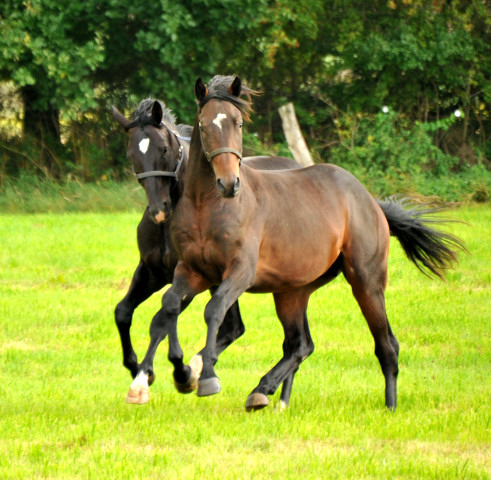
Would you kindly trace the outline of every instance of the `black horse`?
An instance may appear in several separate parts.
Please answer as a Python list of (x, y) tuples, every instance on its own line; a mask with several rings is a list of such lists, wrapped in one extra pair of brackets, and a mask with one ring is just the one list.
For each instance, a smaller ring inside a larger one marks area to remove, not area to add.
[[(127, 152), (137, 179), (145, 189), (148, 205), (137, 228), (137, 239), (140, 256), (140, 261), (134, 273), (128, 292), (115, 308), (115, 318), (121, 339), (123, 354), (123, 363), (134, 379), (139, 369), (137, 357), (132, 345), (130, 331), (134, 310), (144, 301), (166, 285), (172, 283), (174, 270), (177, 263), (177, 255), (171, 241), (167, 222), (179, 200), (183, 190), (192, 126), (180, 124), (176, 125), (175, 115), (161, 102), (153, 99), (146, 99), (141, 102), (132, 116), (132, 121), (126, 118), (116, 108), (112, 107), (113, 116), (128, 134), (129, 139)], [(219, 354), (244, 333), (245, 328), (241, 318), (238, 302), (235, 302), (228, 311), (217, 335), (217, 354)], [(201, 369), (201, 355), (197, 354), (192, 359), (185, 378), (181, 375), (174, 375), (175, 387), (182, 393), (188, 393), (195, 389)], [(300, 167), (294, 160), (283, 157), (250, 157), (243, 160), (251, 167), (261, 169), (291, 169)], [(144, 403), (149, 399), (144, 396), (134, 396), (130, 391), (127, 400), (132, 403)], [(149, 379), (149, 384), (153, 383), (155, 376), (152, 370)], [(185, 309), (189, 302), (182, 301), (181, 310)]]

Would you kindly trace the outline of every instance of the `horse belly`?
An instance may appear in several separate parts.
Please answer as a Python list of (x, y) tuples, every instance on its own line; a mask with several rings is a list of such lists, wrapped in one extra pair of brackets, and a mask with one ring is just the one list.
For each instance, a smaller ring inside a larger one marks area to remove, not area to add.
[(268, 292), (283, 291), (302, 287), (313, 283), (327, 271), (339, 256), (342, 246), (342, 234), (334, 229), (322, 228), (308, 234), (296, 231), (294, 235), (285, 236), (281, 235), (276, 236), (272, 242), (263, 242), (260, 249), (255, 281), (250, 292)]

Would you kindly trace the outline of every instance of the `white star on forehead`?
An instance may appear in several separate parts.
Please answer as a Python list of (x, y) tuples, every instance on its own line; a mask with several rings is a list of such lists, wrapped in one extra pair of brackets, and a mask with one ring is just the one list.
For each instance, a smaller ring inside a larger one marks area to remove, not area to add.
[(221, 122), (228, 117), (227, 116), (227, 115), (223, 113), (219, 113), (213, 121), (214, 124), (217, 125), (222, 131), (222, 127)]
[(149, 146), (150, 140), (149, 138), (143, 138), (139, 143), (139, 148), (140, 150), (144, 155), (147, 151)]

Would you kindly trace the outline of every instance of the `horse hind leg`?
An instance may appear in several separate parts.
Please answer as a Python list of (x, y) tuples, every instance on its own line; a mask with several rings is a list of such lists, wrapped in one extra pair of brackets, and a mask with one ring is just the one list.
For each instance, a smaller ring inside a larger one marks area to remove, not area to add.
[[(387, 318), (385, 306), (385, 294), (384, 296), (386, 272), (381, 274), (361, 275), (358, 270), (358, 275), (353, 274), (349, 275), (345, 273), (346, 278), (351, 285), (353, 293), (367, 322), (375, 342), (375, 354), (379, 361), (385, 380), (385, 404), (388, 409), (395, 410), (397, 405), (397, 386), (399, 345), (391, 329)], [(353, 272), (350, 268), (346, 270)]]
[[(294, 377), (298, 369), (298, 368), (288, 376), (283, 382), (282, 389), (278, 406), (279, 410), (282, 411), (287, 409), (289, 404)], [(310, 332), (306, 312), (304, 311), (304, 330), (307, 342), (314, 346)]]
[(282, 382), (283, 386), (280, 401), (280, 410), (288, 405), (294, 376), (301, 362), (313, 352), (314, 346), (310, 334), (305, 313), (310, 293), (301, 291), (298, 295), (292, 292), (274, 295), (276, 310), (286, 335), (283, 344), (283, 357), (261, 380), (257, 387), (252, 391), (247, 400), (246, 411), (256, 410), (266, 407), (269, 403), (267, 396), (273, 394)]

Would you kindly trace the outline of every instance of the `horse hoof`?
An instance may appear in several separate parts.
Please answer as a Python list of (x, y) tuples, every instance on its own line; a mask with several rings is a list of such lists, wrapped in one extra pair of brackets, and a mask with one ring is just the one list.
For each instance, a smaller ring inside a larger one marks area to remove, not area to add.
[(269, 401), (266, 395), (265, 395), (261, 393), (253, 393), (248, 396), (248, 398), (246, 404), (246, 411), (259, 410), (264, 408), (269, 405)]
[(199, 380), (198, 385), (197, 396), (208, 396), (216, 394), (220, 392), (221, 390), (219, 379), (217, 377), (214, 377), (202, 380)]
[(126, 402), (130, 404), (145, 404), (149, 402), (149, 391), (148, 387), (138, 386), (130, 387), (130, 388), (126, 398)]
[(198, 378), (200, 377), (203, 366), (203, 360), (201, 355), (200, 354), (196, 354), (190, 359), (189, 363), (189, 367), (190, 367), (192, 372), (192, 376)]
[(192, 368), (191, 369), (190, 378), (185, 383), (181, 383), (177, 382), (174, 377), (174, 385), (178, 392), (183, 394), (187, 394), (192, 392), (198, 388), (198, 383), (199, 375), (196, 375)]

